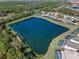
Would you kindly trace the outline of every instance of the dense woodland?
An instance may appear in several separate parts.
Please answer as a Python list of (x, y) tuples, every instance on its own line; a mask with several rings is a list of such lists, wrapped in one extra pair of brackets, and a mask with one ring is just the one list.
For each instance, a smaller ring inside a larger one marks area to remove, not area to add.
[[(20, 19), (26, 17), (30, 16), (35, 14), (35, 10), (40, 10), (41, 11), (42, 10), (47, 12), (50, 11), (57, 11), (54, 9), (62, 5), (64, 3), (58, 2), (42, 2), (44, 3), (40, 2), (0, 2), (0, 59), (35, 59), (37, 57), (36, 54), (31, 50), (33, 49), (31, 49), (26, 45), (25, 44), (23, 41), (21, 42), (18, 41), (17, 35), (12, 32), (12, 29), (8, 28), (6, 25), (6, 23), (12, 22), (12, 21)], [(62, 11), (63, 10), (59, 10), (60, 12), (63, 11), (61, 12), (66, 12), (66, 10)], [(67, 10), (68, 14), (70, 12), (71, 14), (71, 11), (68, 12)], [(9, 14), (10, 14), (12, 15), (8, 17)], [(5, 17), (7, 18), (4, 18)]]
[[(35, 55), (32, 50), (33, 49), (31, 49), (26, 45), (22, 42), (19, 42), (19, 41), (16, 34), (12, 33), (12, 31), (9, 27), (8, 29), (5, 25), (0, 29), (0, 59), (35, 59)], [(1, 31), (1, 29), (2, 29), (2, 30)]]

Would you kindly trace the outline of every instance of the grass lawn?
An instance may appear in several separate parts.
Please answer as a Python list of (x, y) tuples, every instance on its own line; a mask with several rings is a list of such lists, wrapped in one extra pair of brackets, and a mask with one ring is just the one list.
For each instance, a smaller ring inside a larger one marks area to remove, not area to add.
[(52, 41), (48, 49), (47, 53), (43, 56), (39, 58), (36, 59), (55, 59), (55, 51), (57, 47), (57, 45), (59, 41), (64, 39), (65, 37), (66, 36), (72, 32), (77, 28), (79, 27), (78, 25), (77, 27), (64, 23), (58, 22), (48, 18), (45, 19), (47, 20), (54, 23), (58, 24), (65, 27), (69, 28), (69, 31), (68, 31), (64, 33), (52, 40)]
[(43, 18), (49, 21), (57, 24), (68, 28), (70, 29), (66, 32), (57, 37), (53, 39), (48, 49), (47, 53), (43, 56), (39, 58), (35, 58), (38, 59), (55, 59), (55, 51), (57, 47), (57, 45), (59, 41), (59, 40), (63, 40), (65, 36), (66, 36), (72, 32), (77, 28), (79, 28), (79, 26), (75, 26), (77, 27), (67, 24), (68, 23), (63, 23), (52, 20), (54, 19), (45, 18), (47, 17), (34, 16), (31, 16), (27, 17), (17, 20), (13, 22), (7, 23), (7, 25), (10, 24), (12, 24), (16, 22), (22, 21), (31, 17), (36, 17)]

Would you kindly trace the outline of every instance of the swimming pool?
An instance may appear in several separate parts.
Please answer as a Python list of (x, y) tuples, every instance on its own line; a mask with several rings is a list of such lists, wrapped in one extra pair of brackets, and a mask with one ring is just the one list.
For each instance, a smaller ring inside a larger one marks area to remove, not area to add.
[(64, 43), (64, 40), (60, 40), (58, 44), (58, 46), (62, 47)]
[(61, 52), (58, 50), (56, 50), (56, 59), (61, 59)]
[(23, 39), (26, 43), (27, 41), (27, 43), (33, 50), (34, 51), (39, 54), (45, 54), (52, 40), (56, 37), (65, 32), (69, 30), (68, 28), (58, 25), (54, 23), (52, 23), (42, 18), (32, 17), (33, 18), (26, 19), (23, 21), (22, 21), (12, 24), (8, 25), (12, 28), (13, 28), (13, 30), (21, 35), (24, 39)]

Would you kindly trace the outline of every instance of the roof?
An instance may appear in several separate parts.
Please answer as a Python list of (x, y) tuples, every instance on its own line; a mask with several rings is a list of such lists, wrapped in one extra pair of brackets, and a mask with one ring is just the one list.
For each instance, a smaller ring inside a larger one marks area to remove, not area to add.
[(79, 48), (79, 44), (73, 42), (69, 40), (68, 39), (65, 45), (69, 46), (78, 50)]
[[(71, 34), (71, 38), (69, 35), (69, 37), (65, 44), (66, 45), (70, 47), (74, 48), (78, 50), (79, 48), (79, 35), (78, 37), (79, 32), (79, 28), (77, 29), (72, 33)], [(66, 37), (66, 39), (67, 39), (67, 38)]]
[(75, 31), (79, 33), (79, 29), (78, 27)]
[(79, 28), (77, 29), (72, 33), (71, 34), (73, 38), (73, 40), (75, 40), (79, 42), (79, 35), (78, 37), (79, 33)]
[(62, 58), (60, 59), (79, 59), (79, 53), (74, 51), (66, 50), (62, 51), (61, 52)]

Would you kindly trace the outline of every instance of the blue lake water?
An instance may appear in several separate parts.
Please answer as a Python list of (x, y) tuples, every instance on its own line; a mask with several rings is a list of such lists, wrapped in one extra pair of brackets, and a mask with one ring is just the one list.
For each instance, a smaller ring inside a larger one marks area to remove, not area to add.
[(48, 49), (48, 48), (50, 44), (53, 39), (54, 38), (65, 32), (69, 30), (68, 28), (58, 25), (54, 23), (52, 23), (44, 19), (40, 18), (33, 17), (28, 19), (27, 19), (23, 21), (12, 24), (8, 25), (12, 28), (13, 28), (13, 30), (20, 34), (24, 39), (24, 41), (28, 43), (28, 44), (33, 50), (34, 51), (37, 53), (41, 54), (45, 54)]
[(79, 9), (79, 7), (71, 7), (75, 9)]

